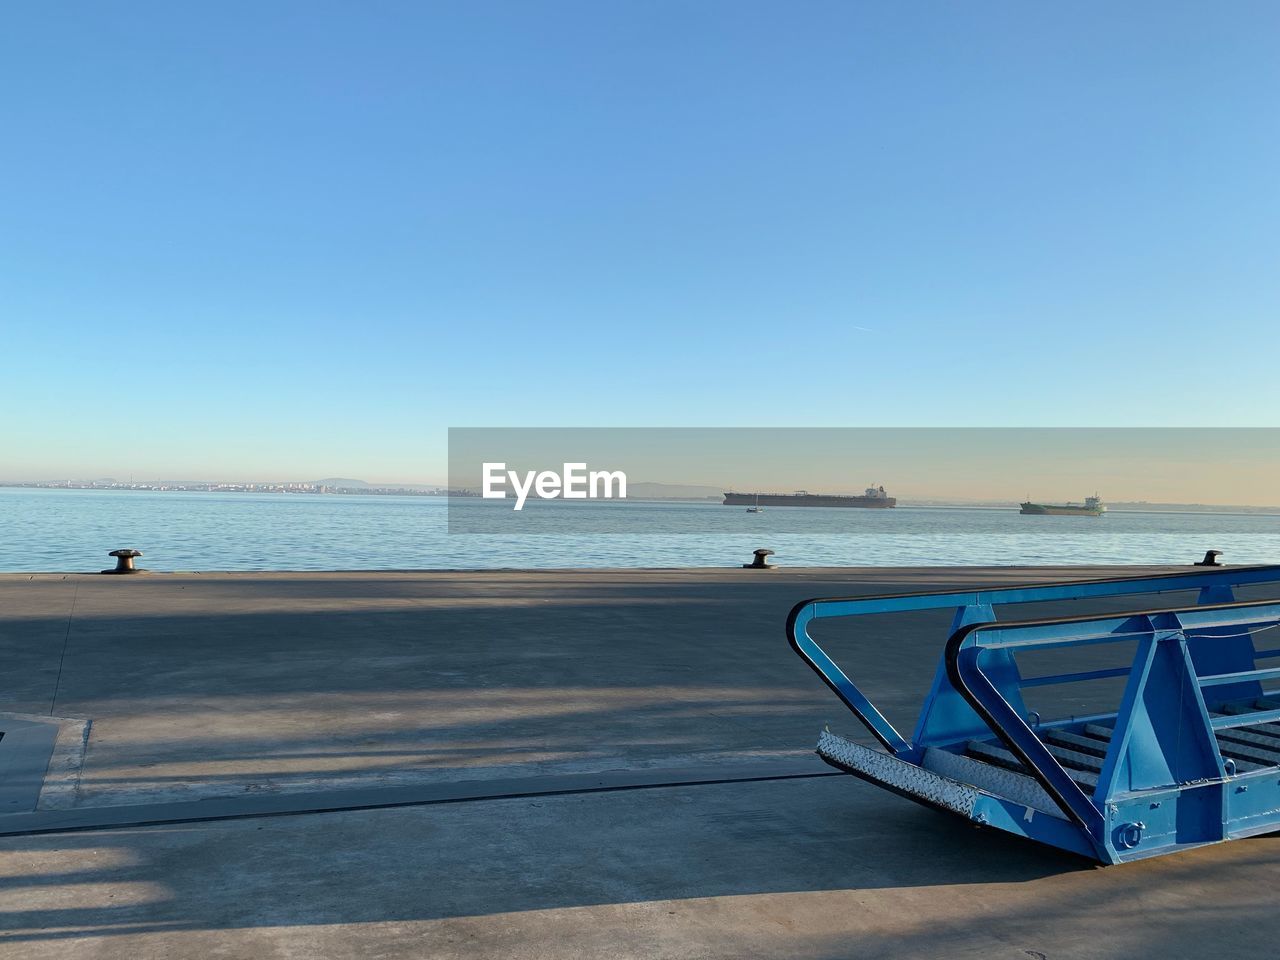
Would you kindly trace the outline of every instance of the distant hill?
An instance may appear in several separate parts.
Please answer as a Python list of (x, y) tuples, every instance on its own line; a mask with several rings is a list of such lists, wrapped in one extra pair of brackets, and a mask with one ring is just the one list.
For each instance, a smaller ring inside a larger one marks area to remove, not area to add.
[(1271, 514), (1280, 512), (1280, 507), (1263, 505), (1241, 505), (1182, 503), (1162, 503), (1142, 501), (1132, 502), (1117, 501), (1108, 505), (1109, 509), (1127, 512), (1227, 513), (1260, 513)]
[[(1222, 513), (1271, 514), (1280, 513), (1280, 506), (1183, 503), (1168, 503), (1141, 501), (1104, 501), (1109, 512), (1194, 513)], [(899, 497), (899, 506), (976, 509), (1017, 509), (1021, 501), (1013, 500), (973, 500), (961, 498), (905, 498)], [(1066, 502), (1046, 498), (1045, 502)]]
[(326, 478), (310, 482), (329, 487), (336, 489), (362, 489), (367, 488), (371, 485), (363, 480), (347, 478)]
[(696, 499), (721, 498), (724, 491), (719, 487), (688, 484), (672, 484), (652, 482), (627, 482), (627, 499)]

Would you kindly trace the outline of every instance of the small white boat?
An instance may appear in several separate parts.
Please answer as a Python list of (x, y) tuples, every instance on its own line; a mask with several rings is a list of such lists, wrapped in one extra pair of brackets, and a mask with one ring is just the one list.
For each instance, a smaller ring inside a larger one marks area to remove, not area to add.
[(751, 513), (759, 513), (764, 511), (759, 505), (759, 495), (757, 492), (755, 505), (746, 508), (746, 512)]

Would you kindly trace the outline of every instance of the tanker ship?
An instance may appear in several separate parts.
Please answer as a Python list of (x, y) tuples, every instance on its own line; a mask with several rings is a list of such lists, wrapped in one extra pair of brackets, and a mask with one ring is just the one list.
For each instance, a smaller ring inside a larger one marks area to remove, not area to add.
[(1029, 502), (1021, 503), (1019, 514), (1032, 515), (1091, 516), (1095, 517), (1100, 516), (1106, 511), (1106, 507), (1101, 501), (1097, 494), (1086, 498), (1083, 505), (1074, 503), (1060, 504), (1040, 504)]
[(896, 506), (896, 499), (887, 495), (884, 486), (866, 488), (864, 495), (840, 495), (812, 494), (802, 490), (791, 494), (773, 493), (751, 493), (725, 492), (723, 505), (736, 506), (852, 507), (857, 508), (891, 508)]

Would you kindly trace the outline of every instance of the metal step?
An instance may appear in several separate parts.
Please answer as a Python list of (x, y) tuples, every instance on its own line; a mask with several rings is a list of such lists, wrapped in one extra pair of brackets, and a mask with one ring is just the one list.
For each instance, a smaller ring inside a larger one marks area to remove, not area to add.
[(1272, 751), (1266, 751), (1227, 739), (1219, 735), (1218, 742), (1219, 752), (1223, 757), (1232, 759), (1235, 763), (1238, 771), (1263, 769), (1267, 767), (1280, 766), (1280, 756)]
[[(1223, 734), (1234, 733), (1234, 730), (1217, 731), (1219, 751), (1224, 757), (1230, 757), (1234, 762), (1238, 772), (1248, 772), (1276, 765), (1280, 762), (1267, 753), (1263, 753), (1256, 747), (1227, 739), (1224, 743)], [(1090, 724), (1085, 727), (1086, 734), (1110, 737), (1113, 730), (1100, 724)]]
[[(965, 745), (969, 755), (1020, 773), (1027, 774), (1027, 768), (1009, 751), (1003, 747), (975, 740), (971, 740)], [(1064, 769), (1070, 778), (1090, 791), (1097, 785), (1098, 777), (1094, 770), (1067, 766), (1064, 757), (1058, 757), (1064, 764)], [(1095, 758), (1054, 747), (1050, 747), (1051, 752), (1071, 755), (1080, 758), (1079, 762), (1090, 761), (1097, 762), (1096, 770), (1101, 770), (1101, 764)]]
[(1099, 757), (1092, 754), (1070, 749), (1050, 743), (1045, 743), (1047, 750), (1066, 767), (1072, 767), (1082, 770), (1096, 773), (1100, 772), (1103, 766), (1103, 760)]
[(991, 795), (1020, 803), (1046, 814), (1061, 818), (1063, 814), (1054, 801), (1034, 777), (971, 756), (941, 748), (927, 748), (923, 758), (923, 768), (963, 784), (969, 784)]
[[(1280, 723), (1263, 723), (1251, 724), (1245, 728), (1234, 728), (1237, 729), (1245, 729), (1256, 734), (1265, 735), (1280, 744)], [(1223, 704), (1214, 715), (1241, 715), (1253, 712), (1259, 707), (1250, 705), (1230, 704)], [(1262, 705), (1269, 701), (1257, 701)], [(1266, 709), (1275, 709), (1270, 707)]]
[[(1236, 761), (1237, 769), (1257, 769), (1280, 766), (1280, 724), (1262, 722), (1242, 727), (1227, 728), (1216, 731), (1220, 754)], [(1260, 710), (1271, 710), (1280, 708), (1280, 700), (1261, 698), (1251, 704), (1230, 703), (1222, 705), (1219, 710), (1212, 712), (1213, 716), (1231, 715), (1236, 716), (1244, 715)], [(1248, 765), (1242, 767), (1241, 761)]]
[(1099, 723), (1089, 723), (1084, 728), (1084, 733), (1090, 737), (1094, 737), (1108, 744), (1109, 744), (1113, 733), (1113, 728)]
[(1064, 731), (1052, 730), (1037, 731), (1043, 741), (1101, 758), (1105, 756), (1109, 742), (1101, 739)]
[(970, 756), (1004, 768), (1025, 774), (1027, 773), (1026, 767), (1013, 754), (1003, 747), (999, 747), (979, 741), (971, 740), (966, 745), (966, 752)]
[(1270, 736), (1256, 733), (1250, 728), (1231, 728), (1218, 731), (1217, 736), (1221, 748), (1224, 741), (1232, 742), (1252, 747), (1257, 753), (1261, 754), (1264, 761), (1273, 765), (1280, 765), (1280, 740)]

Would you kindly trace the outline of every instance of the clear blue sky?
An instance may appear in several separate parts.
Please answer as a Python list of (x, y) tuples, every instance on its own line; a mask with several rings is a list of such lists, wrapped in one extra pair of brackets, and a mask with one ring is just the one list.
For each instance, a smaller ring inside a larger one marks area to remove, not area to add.
[(337, 475), (408, 481), (441, 478), (447, 425), (1275, 425), (1280, 402), (1280, 56), (1280, 5), (1273, 3), (897, 3), (615, 2), (415, 3), (21, 3), (0, 10), (0, 369), (8, 399), (0, 413), (0, 475), (292, 478)]

